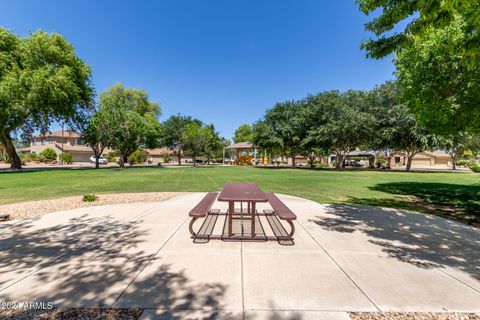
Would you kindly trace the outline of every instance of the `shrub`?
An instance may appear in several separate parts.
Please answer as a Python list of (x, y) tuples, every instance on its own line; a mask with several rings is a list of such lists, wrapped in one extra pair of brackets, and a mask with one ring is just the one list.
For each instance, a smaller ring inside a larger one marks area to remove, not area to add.
[(473, 152), (469, 150), (466, 150), (463, 154), (463, 158), (468, 159), (472, 159), (474, 156)]
[(466, 166), (468, 162), (468, 161), (463, 159), (461, 160), (457, 160), (456, 163), (457, 166)]
[(315, 161), (314, 164), (315, 167), (318, 168), (324, 168), (328, 167), (328, 164), (323, 163), (320, 161)]
[(376, 161), (376, 168), (386, 168), (387, 166), (388, 161), (384, 158), (377, 158)]
[(25, 158), (26, 161), (29, 162), (36, 161), (38, 160), (38, 156), (36, 152), (32, 152), (24, 154)]
[(170, 163), (171, 159), (172, 158), (168, 155), (165, 155), (163, 158), (163, 162), (166, 163)]
[(476, 173), (480, 173), (480, 165), (477, 163), (473, 161), (472, 161), (468, 163), (468, 167), (474, 172)]
[(71, 164), (73, 162), (73, 158), (72, 154), (68, 152), (65, 152), (60, 154), (60, 159), (62, 159), (64, 164)]
[(133, 163), (134, 164), (140, 164), (145, 162), (146, 160), (143, 153), (143, 149), (138, 149), (132, 153), (128, 158), (129, 162)]
[(115, 152), (109, 152), (106, 157), (107, 162), (109, 162), (113, 163), (117, 162), (118, 154)]
[(27, 154), (19, 154), (19, 157), (22, 165), (26, 165), (27, 159)]
[(6, 152), (1, 152), (0, 150), (0, 162), (2, 162), (9, 163), (10, 161), (8, 156)]
[(44, 157), (44, 162), (51, 162), (56, 161), (57, 157), (57, 153), (51, 148), (45, 148), (39, 155)]
[(92, 202), (96, 201), (98, 197), (95, 195), (91, 194), (87, 194), (83, 196), (83, 201), (86, 202)]

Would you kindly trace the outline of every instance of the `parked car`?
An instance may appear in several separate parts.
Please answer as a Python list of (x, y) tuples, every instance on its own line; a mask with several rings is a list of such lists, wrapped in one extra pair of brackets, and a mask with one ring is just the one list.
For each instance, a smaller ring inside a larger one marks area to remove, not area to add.
[[(102, 156), (100, 156), (99, 159), (99, 164), (106, 164), (108, 163), (107, 159), (106, 159)], [(94, 155), (92, 155), (89, 160), (91, 164), (92, 163), (96, 163), (96, 159)]]

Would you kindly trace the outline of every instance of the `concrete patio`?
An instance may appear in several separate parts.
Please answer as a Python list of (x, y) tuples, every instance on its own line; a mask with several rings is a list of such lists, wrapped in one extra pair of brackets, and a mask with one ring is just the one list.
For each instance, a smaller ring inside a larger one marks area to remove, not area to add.
[[(86, 208), (46, 214), (38, 218), (0, 223), (0, 301), (50, 301), (56, 306), (94, 306), (123, 308), (144, 307), (143, 319), (152, 319), (160, 317), (172, 318), (271, 319), (280, 318), (303, 319), (349, 319), (347, 311), (381, 311), (480, 312), (480, 230), (442, 218), (390, 209), (345, 205), (324, 205), (291, 196), (279, 196), (297, 215), (295, 245), (283, 246), (275, 242), (227, 242), (215, 240), (204, 243), (193, 243), (188, 230), (188, 211), (203, 197), (204, 193), (193, 193), (157, 203), (128, 204)], [(213, 207), (224, 209), (224, 204), (216, 202)]]

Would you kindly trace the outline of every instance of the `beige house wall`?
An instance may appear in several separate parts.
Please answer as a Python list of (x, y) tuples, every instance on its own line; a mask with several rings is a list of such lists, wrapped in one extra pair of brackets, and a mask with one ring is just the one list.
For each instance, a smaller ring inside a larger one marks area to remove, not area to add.
[[(58, 157), (63, 151), (59, 147), (62, 143), (62, 138), (60, 137), (48, 136), (50, 137), (41, 137), (37, 136), (31, 139), (31, 143), (29, 148), (29, 152), (34, 152), (38, 154), (48, 148), (54, 149)], [(63, 144), (66, 148), (65, 152), (71, 153), (73, 158), (73, 162), (89, 162), (89, 158), (93, 155), (93, 151), (89, 150), (75, 151), (77, 150), (68, 150), (68, 147), (73, 146), (82, 147), (87, 147), (80, 138), (74, 137), (69, 137), (67, 136), (63, 138)]]

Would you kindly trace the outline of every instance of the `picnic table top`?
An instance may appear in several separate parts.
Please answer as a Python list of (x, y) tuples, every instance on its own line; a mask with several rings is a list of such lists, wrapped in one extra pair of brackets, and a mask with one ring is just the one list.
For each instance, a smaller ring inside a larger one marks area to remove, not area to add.
[(231, 201), (260, 202), (268, 202), (268, 198), (266, 194), (254, 183), (226, 183), (223, 188), (217, 200), (227, 202)]

